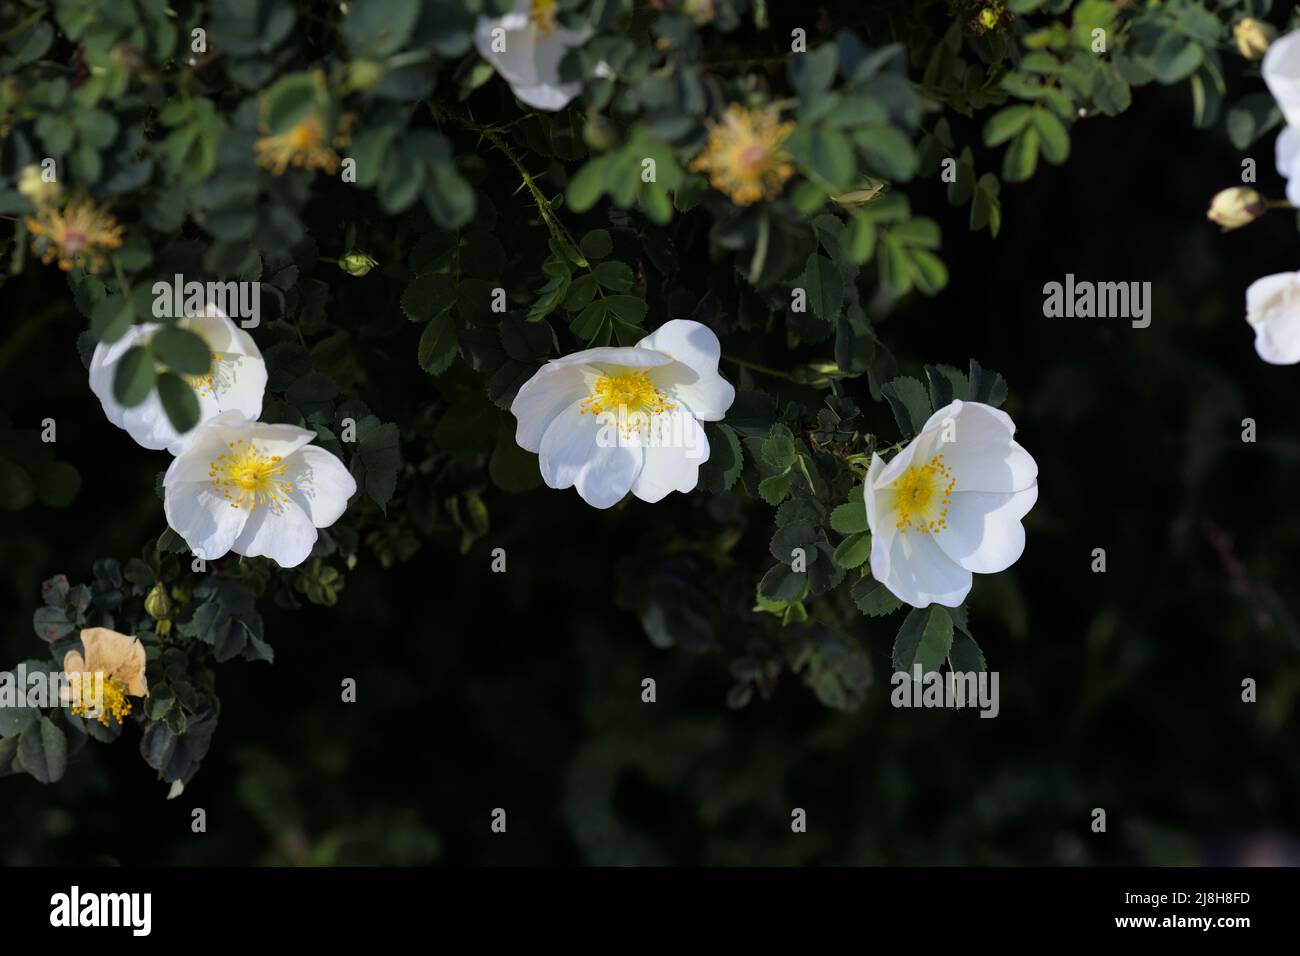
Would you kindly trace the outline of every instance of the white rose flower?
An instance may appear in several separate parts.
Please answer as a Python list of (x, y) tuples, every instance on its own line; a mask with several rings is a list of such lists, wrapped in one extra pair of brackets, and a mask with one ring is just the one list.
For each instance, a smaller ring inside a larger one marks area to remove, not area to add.
[(1287, 197), (1293, 205), (1300, 205), (1300, 170), (1300, 75), (1300, 31), (1295, 31), (1270, 44), (1261, 65), (1262, 76), (1281, 111), (1287, 124), (1276, 139), (1275, 158), (1278, 171), (1288, 180)]
[(476, 46), (481, 56), (508, 82), (516, 96), (528, 105), (540, 110), (555, 111), (563, 109), (580, 91), (582, 84), (575, 82), (562, 83), (559, 78), (559, 64), (569, 50), (585, 43), (593, 32), (588, 26), (576, 31), (559, 26), (556, 19), (556, 0), (517, 0), (510, 14), (500, 18), (479, 17), (476, 26)]
[(719, 375), (720, 342), (710, 328), (694, 321), (672, 320), (632, 347), (594, 348), (551, 360), (523, 385), (510, 408), (518, 421), (516, 441), (522, 448), (540, 454), (540, 471), (547, 485), (558, 490), (574, 486), (584, 501), (597, 508), (609, 508), (630, 492), (652, 504), (672, 491), (689, 492), (697, 485), (699, 468), (709, 457), (709, 444), (700, 422), (721, 420), (735, 398), (735, 388)]
[(1024, 551), (1025, 537), (1021, 521), (1037, 500), (1037, 464), (1013, 438), (1015, 425), (1006, 413), (985, 404), (957, 400), (933, 414), (918, 434), (889, 464), (873, 453), (865, 485), (865, 503), (872, 540), (870, 560), (872, 575), (900, 600), (919, 609), (935, 603), (950, 607), (960, 606), (970, 591), (973, 573), (996, 573), (1012, 565)]
[[(204, 315), (183, 317), (177, 321), (177, 326), (196, 333), (207, 343), (212, 354), (212, 366), (205, 376), (186, 376), (197, 394), (200, 410), (199, 424), (223, 412), (238, 411), (251, 420), (260, 416), (267, 377), (267, 370), (260, 351), (251, 336), (214, 307), (209, 306)], [(90, 388), (99, 399), (110, 422), (126, 431), (140, 445), (151, 450), (166, 449), (175, 455), (179, 453), (196, 430), (179, 435), (168, 418), (156, 388), (141, 404), (128, 408), (118, 402), (113, 393), (113, 383), (118, 363), (131, 347), (145, 343), (164, 326), (156, 322), (133, 325), (121, 338), (111, 344), (99, 343), (92, 356), (89, 372)]]
[(1246, 318), (1256, 333), (1255, 347), (1260, 357), (1270, 364), (1294, 364), (1300, 361), (1300, 272), (1275, 274), (1258, 279), (1248, 287), (1246, 294), (1247, 313)]
[(172, 463), (164, 477), (166, 519), (196, 555), (210, 561), (231, 552), (247, 556), (267, 556), (285, 568), (297, 566), (308, 557), (318, 537), (317, 529), (331, 526), (344, 512), (349, 498), (358, 490), (355, 482), (342, 462), (327, 450), (309, 444), (316, 433), (296, 426), (250, 422), (237, 412), (227, 412), (201, 425), (189, 444)]

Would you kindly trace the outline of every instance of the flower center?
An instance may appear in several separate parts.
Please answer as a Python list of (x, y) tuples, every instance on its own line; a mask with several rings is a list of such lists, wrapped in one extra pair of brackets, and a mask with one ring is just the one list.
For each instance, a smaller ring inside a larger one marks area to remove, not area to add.
[[(126, 689), (121, 682), (109, 678), (101, 672), (69, 674), (72, 687), (72, 714), (96, 719), (105, 727), (110, 725), (110, 716), (120, 722), (132, 712), (132, 706), (126, 695)], [(96, 699), (98, 690), (103, 699)], [(98, 676), (102, 681), (95, 681)]]
[(215, 489), (236, 508), (253, 509), (264, 504), (279, 506), (287, 499), (287, 493), (293, 490), (293, 484), (284, 478), (286, 467), (280, 456), (270, 456), (253, 444), (240, 439), (228, 444), (228, 452), (220, 455), (210, 461), (210, 476)]
[(211, 352), (212, 364), (208, 372), (200, 376), (185, 376), (188, 382), (193, 390), (199, 395), (215, 395), (220, 382), (220, 364), (222, 360), (222, 354), (218, 352)]
[(557, 0), (531, 0), (531, 8), (529, 18), (532, 24), (544, 34), (548, 34), (554, 29), (556, 20), (556, 10)]
[(950, 468), (944, 464), (943, 455), (938, 455), (923, 465), (913, 465), (904, 471), (893, 483), (896, 528), (905, 533), (912, 529), (925, 534), (934, 534), (945, 529), (955, 478)]
[(614, 413), (622, 415), (643, 415), (648, 417), (677, 408), (675, 404), (649, 380), (648, 373), (642, 370), (632, 370), (615, 373), (602, 374), (592, 385), (589, 396), (580, 403), (581, 414), (593, 413), (598, 416), (605, 413)]

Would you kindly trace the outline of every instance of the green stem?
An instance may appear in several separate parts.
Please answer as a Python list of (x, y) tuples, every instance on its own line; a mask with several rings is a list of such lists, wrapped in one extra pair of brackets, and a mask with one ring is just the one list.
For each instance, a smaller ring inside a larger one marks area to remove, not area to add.
[(800, 384), (792, 374), (730, 355), (724, 354), (722, 358), (738, 366), (767, 375)]

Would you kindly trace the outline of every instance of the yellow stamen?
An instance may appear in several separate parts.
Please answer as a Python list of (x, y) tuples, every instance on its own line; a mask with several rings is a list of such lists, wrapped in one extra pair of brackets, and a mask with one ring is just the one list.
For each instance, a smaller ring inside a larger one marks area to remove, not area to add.
[(98, 208), (92, 200), (87, 200), (72, 202), (60, 210), (49, 205), (38, 208), (36, 217), (27, 217), (26, 224), (33, 238), (33, 249), (42, 255), (42, 262), (47, 264), (56, 260), (61, 270), (68, 271), (76, 264), (89, 272), (96, 272), (104, 266), (108, 252), (121, 246), (123, 229), (112, 216)]
[(692, 163), (691, 170), (707, 172), (712, 187), (727, 195), (738, 205), (749, 205), (763, 199), (775, 199), (795, 170), (782, 145), (795, 128), (795, 123), (780, 121), (775, 107), (747, 109), (732, 103), (726, 110), (722, 122), (710, 124), (708, 140), (704, 150)]
[(923, 465), (911, 465), (893, 482), (894, 502), (893, 509), (896, 516), (896, 528), (903, 533), (913, 530), (926, 534), (935, 534), (946, 529), (948, 513), (956, 477), (943, 460), (944, 455), (938, 455)]
[(624, 370), (619, 372), (603, 374), (592, 383), (589, 396), (580, 402), (580, 414), (592, 414), (599, 418), (603, 415), (616, 416), (623, 434), (631, 438), (631, 433), (649, 427), (652, 417), (673, 410), (678, 406), (652, 383), (647, 372), (643, 370)]
[(529, 16), (530, 22), (544, 34), (550, 34), (556, 25), (556, 12), (557, 0), (531, 0), (531, 7)]
[(240, 439), (227, 444), (228, 450), (210, 461), (210, 475), (214, 489), (231, 503), (231, 507), (251, 510), (261, 505), (268, 505), (277, 511), (284, 503), (295, 486), (284, 478), (286, 467), (281, 457), (268, 455), (255, 445)]
[[(132, 706), (126, 695), (126, 688), (121, 682), (109, 678), (101, 672), (89, 673), (77, 673), (69, 675), (72, 694), (72, 714), (97, 720), (105, 727), (110, 726), (110, 716), (119, 723), (132, 712)], [(102, 700), (94, 700), (94, 693), (96, 686), (102, 680)]]

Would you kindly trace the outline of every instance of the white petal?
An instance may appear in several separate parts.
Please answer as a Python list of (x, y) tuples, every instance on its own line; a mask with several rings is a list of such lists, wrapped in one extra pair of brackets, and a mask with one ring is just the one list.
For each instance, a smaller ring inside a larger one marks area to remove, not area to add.
[[(536, 61), (536, 32), (528, 28), (527, 20), (514, 16), (496, 19), (480, 17), (476, 24), (475, 39), (477, 51), (513, 89), (516, 84), (531, 85), (539, 82)], [(500, 45), (504, 48), (500, 51), (493, 49), (494, 40), (493, 33), (497, 29), (505, 31)]]
[(623, 498), (630, 489), (643, 463), (643, 449), (614, 445), (602, 448), (598, 440), (601, 429), (591, 415), (582, 415), (578, 406), (574, 405), (561, 412), (546, 430), (539, 449), (539, 466), (545, 482), (550, 488), (561, 489), (576, 486), (581, 497), (594, 508), (608, 508)]
[[(969, 593), (973, 581), (971, 572), (960, 567), (945, 555), (929, 534), (901, 533), (894, 536), (890, 550), (887, 576), (877, 578), (898, 598), (911, 606), (921, 608), (937, 603), (949, 607), (959, 606)], [(875, 576), (875, 563), (873, 559), (873, 576)]]
[(1038, 488), (1034, 485), (1025, 490), (1008, 494), (998, 494), (979, 492), (954, 492), (947, 519), (948, 526), (934, 536), (936, 542), (946, 555), (963, 568), (974, 573), (995, 573), (1005, 570), (1018, 560), (1025, 548), (1025, 534), (1021, 520), (1037, 500)]
[(697, 486), (699, 468), (709, 458), (710, 450), (705, 430), (692, 415), (685, 413), (671, 413), (658, 416), (653, 426), (656, 434), (669, 436), (669, 441), (645, 448), (645, 462), (631, 489), (636, 497), (650, 503), (658, 502), (672, 491), (687, 493)]
[(226, 451), (225, 434), (206, 424), (197, 427), (191, 440), (183, 451), (174, 459), (164, 475), (163, 483), (165, 488), (171, 488), (194, 482), (211, 483), (211, 463), (216, 456)]
[(1014, 422), (1006, 413), (985, 404), (957, 400), (939, 410), (927, 421), (923, 435), (932, 436), (934, 441), (923, 461), (942, 453), (956, 480), (955, 491), (1009, 492), (1022, 490), (1035, 483), (1038, 472), (1036, 462), (1012, 437), (1015, 431)]
[(1275, 164), (1280, 175), (1290, 178), (1295, 171), (1300, 171), (1300, 167), (1297, 167), (1297, 159), (1300, 159), (1300, 130), (1288, 124), (1279, 134), (1275, 143)]
[(561, 367), (569, 365), (587, 365), (600, 370), (616, 370), (630, 368), (648, 369), (671, 364), (675, 360), (667, 354), (639, 347), (600, 347), (576, 352), (562, 357), (549, 360), (546, 367)]
[(518, 422), (516, 437), (517, 444), (526, 451), (537, 452), (546, 429), (560, 412), (584, 398), (587, 393), (587, 385), (581, 366), (548, 364), (541, 367), (520, 389), (511, 405), (511, 410)]
[(186, 542), (194, 554), (207, 560), (215, 560), (228, 552), (249, 517), (247, 510), (234, 507), (209, 486), (201, 484), (183, 484), (165, 489), (164, 510), (168, 523)]
[(717, 372), (722, 349), (716, 334), (706, 326), (690, 320), (671, 320), (640, 341), (636, 348), (653, 350), (671, 356), (676, 364), (657, 371), (650, 376), (656, 385), (683, 402), (701, 421), (721, 421), (734, 400), (736, 390)]
[(304, 511), (293, 502), (273, 506), (263, 505), (252, 509), (247, 522), (232, 547), (233, 552), (250, 557), (259, 556), (268, 557), (284, 568), (292, 568), (302, 563), (309, 555), (318, 537), (317, 529)]
[(316, 528), (330, 527), (344, 513), (349, 499), (357, 492), (356, 482), (340, 459), (325, 449), (309, 444), (287, 459), (285, 477), (293, 483), (293, 490), (288, 494), (301, 508)]
[(1300, 124), (1300, 30), (1279, 38), (1270, 45), (1261, 65), (1263, 77), (1288, 123), (1292, 125)]
[(529, 85), (519, 84), (511, 84), (512, 92), (525, 104), (536, 109), (554, 112), (564, 109), (581, 90), (581, 85), (577, 83), (553, 84), (543, 82)]
[(1251, 284), (1246, 293), (1248, 322), (1256, 331), (1255, 347), (1261, 358), (1272, 364), (1294, 364), (1300, 361), (1300, 273), (1282, 273), (1264, 277)]

